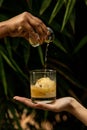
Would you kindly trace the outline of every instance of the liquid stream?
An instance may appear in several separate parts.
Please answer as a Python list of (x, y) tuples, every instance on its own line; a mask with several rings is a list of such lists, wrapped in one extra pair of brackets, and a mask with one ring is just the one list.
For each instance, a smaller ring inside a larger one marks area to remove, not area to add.
[(45, 57), (44, 68), (46, 71), (47, 67), (47, 62), (48, 58), (47, 60), (48, 54), (48, 50), (49, 44), (47, 44), (46, 47), (45, 53)]
[[(50, 81), (51, 83), (50, 87), (49, 87), (45, 85), (47, 87), (40, 87), (38, 86), (37, 88), (36, 84), (32, 86), (31, 84), (31, 98), (32, 102), (37, 103), (41, 103), (39, 102), (44, 103), (51, 103), (55, 101), (56, 97), (56, 85), (55, 81)], [(48, 58), (47, 60), (48, 54), (48, 50), (49, 44), (46, 45), (45, 56), (44, 67), (44, 71), (48, 70), (47, 69), (47, 62)], [(47, 79), (47, 75), (46, 74), (42, 77), (46, 77)]]

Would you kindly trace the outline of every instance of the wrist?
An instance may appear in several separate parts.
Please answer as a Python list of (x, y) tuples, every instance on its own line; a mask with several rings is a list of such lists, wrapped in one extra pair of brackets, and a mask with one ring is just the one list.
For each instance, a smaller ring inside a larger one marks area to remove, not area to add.
[(68, 109), (67, 110), (68, 112), (73, 114), (73, 113), (78, 107), (76, 99), (72, 97), (69, 98)]
[(69, 105), (68, 112), (75, 116), (76, 118), (82, 122), (83, 122), (83, 125), (84, 123), (87, 127), (87, 109), (80, 103), (75, 99), (73, 98), (71, 98), (71, 102), (70, 100)]

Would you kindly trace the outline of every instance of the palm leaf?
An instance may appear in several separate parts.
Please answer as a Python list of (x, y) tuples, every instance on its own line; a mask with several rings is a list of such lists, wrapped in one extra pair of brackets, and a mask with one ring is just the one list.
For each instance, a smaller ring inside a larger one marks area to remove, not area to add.
[(87, 7), (87, 0), (84, 0), (86, 5)]
[[(63, 78), (64, 77), (66, 81), (68, 81), (75, 86), (77, 86), (79, 88), (83, 88), (83, 85), (78, 82), (80, 81), (77, 81), (74, 77), (73, 75), (72, 77), (72, 75), (68, 73), (63, 71), (63, 69), (59, 69), (58, 67), (51, 65), (53, 64), (48, 64), (49, 67), (55, 69), (59, 75), (60, 74)], [(67, 85), (67, 87), (68, 87), (68, 86)]]
[(66, 9), (63, 21), (61, 29), (61, 31), (64, 29), (65, 25), (67, 22), (72, 12), (76, 1), (74, 0), (68, 0), (68, 2), (66, 6)]
[(11, 68), (15, 71), (16, 71), (16, 69), (11, 62), (7, 56), (8, 55), (5, 55), (3, 51), (0, 49), (0, 53), (1, 55), (5, 60)]
[(44, 0), (41, 7), (40, 11), (40, 15), (42, 15), (44, 12), (49, 6), (52, 0)]
[(7, 85), (5, 73), (3, 62), (1, 55), (0, 56), (0, 76), (2, 80), (2, 82), (4, 89), (5, 95), (7, 95)]
[(82, 39), (79, 43), (77, 47), (74, 49), (73, 53), (77, 53), (86, 43), (87, 45), (87, 34), (86, 36), (82, 38)]
[(61, 8), (64, 2), (64, 0), (60, 1), (62, 0), (58, 0), (53, 10), (50, 18), (49, 23), (50, 24), (57, 14), (58, 12)]
[(44, 66), (44, 58), (41, 46), (39, 46), (38, 49), (39, 54), (42, 65)]
[(61, 50), (65, 53), (67, 53), (67, 50), (62, 46), (62, 42), (61, 44), (60, 41), (57, 39), (55, 39), (54, 43), (59, 49), (60, 47), (60, 51)]
[(1, 7), (4, 0), (0, 0), (0, 5)]
[(12, 69), (16, 72), (20, 74), (27, 80), (28, 80), (27, 76), (25, 75), (16, 63), (13, 59), (9, 59), (5, 53), (4, 54), (2, 50), (0, 50), (0, 53), (5, 60)]
[(22, 76), (28, 81), (28, 77), (25, 75), (16, 62), (12, 59), (11, 58), (11, 62), (15, 68), (17, 73), (18, 73)]
[(6, 38), (4, 38), (5, 48), (6, 46), (7, 51), (9, 56), (12, 57), (12, 49), (10, 45), (10, 41)]

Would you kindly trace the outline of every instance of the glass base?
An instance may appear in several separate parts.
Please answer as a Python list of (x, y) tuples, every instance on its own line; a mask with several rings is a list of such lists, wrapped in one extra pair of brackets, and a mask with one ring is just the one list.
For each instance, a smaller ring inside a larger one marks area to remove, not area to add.
[(53, 103), (54, 102), (56, 98), (54, 97), (50, 98), (31, 98), (32, 102), (35, 103), (48, 103), (46, 104)]

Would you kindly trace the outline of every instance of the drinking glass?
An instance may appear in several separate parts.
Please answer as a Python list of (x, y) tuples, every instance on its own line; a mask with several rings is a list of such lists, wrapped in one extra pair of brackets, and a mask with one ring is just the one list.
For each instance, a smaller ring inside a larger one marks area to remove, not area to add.
[(34, 70), (30, 71), (30, 86), (31, 98), (32, 102), (36, 103), (40, 102), (45, 103), (51, 103), (55, 101), (56, 97), (56, 70), (54, 70), (48, 69), (44, 70), (40, 69), (42, 70)]

